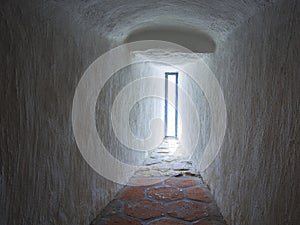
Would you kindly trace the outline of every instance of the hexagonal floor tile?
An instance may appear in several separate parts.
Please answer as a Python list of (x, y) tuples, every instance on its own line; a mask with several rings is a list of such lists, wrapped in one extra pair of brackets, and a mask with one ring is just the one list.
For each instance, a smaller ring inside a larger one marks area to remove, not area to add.
[(202, 204), (197, 202), (183, 201), (178, 201), (180, 202), (171, 203), (167, 205), (167, 212), (170, 216), (186, 220), (187, 221), (194, 221), (199, 219), (204, 218), (208, 216), (208, 214), (206, 206)]
[(153, 187), (155, 188), (151, 188), (146, 191), (148, 197), (158, 200), (165, 201), (169, 201), (178, 200), (183, 198), (183, 191), (177, 188), (171, 187)]
[(131, 216), (134, 217), (142, 219), (148, 219), (158, 217), (164, 215), (164, 209), (162, 204), (149, 200), (135, 200), (127, 203), (126, 204), (124, 208), (126, 214)]
[(211, 200), (207, 193), (200, 187), (198, 186), (194, 186), (196, 187), (187, 188), (189, 189), (185, 190), (186, 196), (187, 198), (200, 201), (207, 202), (211, 202)]

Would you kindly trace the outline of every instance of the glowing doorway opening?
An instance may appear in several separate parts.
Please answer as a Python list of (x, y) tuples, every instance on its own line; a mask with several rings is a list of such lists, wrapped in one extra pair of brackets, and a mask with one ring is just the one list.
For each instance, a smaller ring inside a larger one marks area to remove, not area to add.
[(166, 72), (165, 75), (165, 138), (178, 138), (178, 72)]

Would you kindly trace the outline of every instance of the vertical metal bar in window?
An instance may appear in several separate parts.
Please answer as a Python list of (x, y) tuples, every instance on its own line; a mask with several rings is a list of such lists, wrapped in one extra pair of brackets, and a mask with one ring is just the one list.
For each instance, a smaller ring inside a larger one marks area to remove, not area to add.
[(168, 114), (167, 116), (168, 112), (167, 114), (168, 110), (168, 75), (169, 74), (165, 73), (165, 136), (167, 136), (167, 130)]
[(174, 101), (176, 101), (175, 110), (175, 136), (177, 139), (178, 135), (178, 73), (176, 73), (176, 98), (175, 96), (176, 100)]
[[(165, 136), (166, 138), (170, 137), (177, 138), (178, 136), (178, 72), (166, 72), (165, 75)], [(169, 113), (168, 105), (169, 103), (169, 97), (171, 97), (173, 95), (169, 96), (169, 76), (175, 76), (174, 79), (170, 79), (175, 81), (175, 105), (174, 115), (168, 115)], [(171, 127), (169, 126), (174, 126), (175, 129), (172, 131), (175, 133), (170, 134), (170, 132), (168, 129)], [(168, 121), (169, 117), (172, 118), (173, 116), (175, 120), (173, 121)], [(170, 122), (174, 123), (173, 125), (168, 123)]]

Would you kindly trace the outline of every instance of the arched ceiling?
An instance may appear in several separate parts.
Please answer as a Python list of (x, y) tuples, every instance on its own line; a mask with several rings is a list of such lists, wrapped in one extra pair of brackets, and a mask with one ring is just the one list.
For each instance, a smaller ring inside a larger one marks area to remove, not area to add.
[(215, 51), (216, 45), (213, 39), (208, 35), (204, 33), (200, 32), (196, 29), (192, 29), (178, 26), (167, 26), (164, 24), (163, 26), (159, 25), (155, 26), (149, 26), (135, 30), (129, 34), (125, 40), (126, 44), (134, 41), (151, 40), (161, 40), (175, 43), (185, 47), (189, 49), (194, 52), (201, 53), (209, 53)]
[(71, 17), (74, 22), (86, 29), (94, 29), (101, 35), (117, 45), (122, 43), (131, 36), (132, 38), (132, 33), (137, 33), (142, 30), (153, 29), (165, 27), (172, 27), (172, 31), (181, 30), (197, 31), (196, 35), (200, 33), (204, 34), (212, 39), (217, 45), (221, 42), (237, 27), (256, 14), (261, 9), (279, 0), (50, 0), (41, 1), (36, 0), (36, 5), (31, 3), (33, 7), (37, 8), (41, 13), (50, 17), (54, 17), (62, 19), (66, 16)]

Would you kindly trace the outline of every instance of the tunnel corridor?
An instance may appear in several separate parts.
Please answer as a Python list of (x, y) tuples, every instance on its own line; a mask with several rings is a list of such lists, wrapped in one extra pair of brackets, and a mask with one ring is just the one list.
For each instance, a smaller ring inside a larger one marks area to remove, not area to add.
[[(300, 116), (300, 0), (2, 0), (0, 6), (0, 102), (0, 225), (70, 225), (131, 224), (156, 225), (161, 224), (214, 225), (298, 225), (300, 221), (300, 163), (299, 140)], [(172, 116), (166, 116), (166, 107)]]

